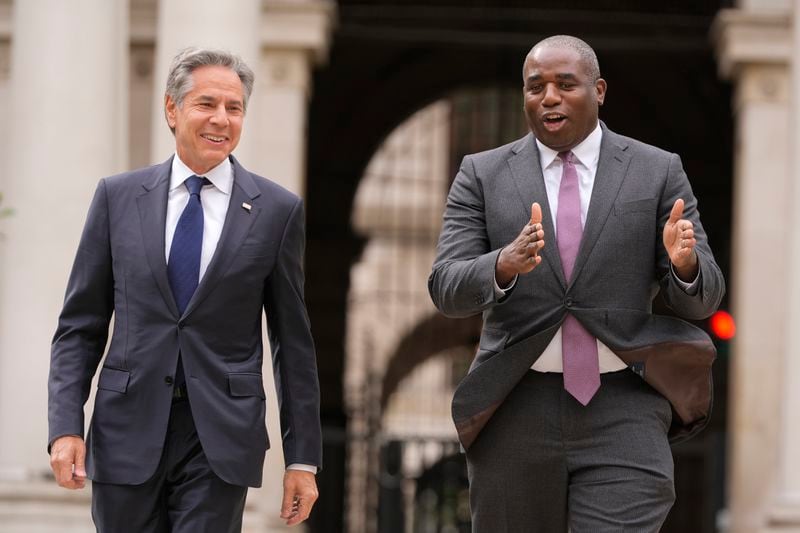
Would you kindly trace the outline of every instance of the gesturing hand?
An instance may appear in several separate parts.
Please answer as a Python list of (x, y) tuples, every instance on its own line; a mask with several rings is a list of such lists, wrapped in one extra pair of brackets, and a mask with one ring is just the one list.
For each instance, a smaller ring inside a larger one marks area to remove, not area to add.
[(684, 203), (683, 199), (677, 199), (673, 205), (669, 219), (665, 225), (663, 233), (663, 243), (677, 275), (684, 281), (693, 281), (697, 275), (698, 265), (697, 255), (694, 249), (696, 242), (692, 222), (683, 218)]
[(286, 470), (283, 483), (284, 488), (282, 505), (280, 517), (286, 520), (287, 525), (292, 526), (302, 522), (308, 518), (312, 508), (318, 497), (318, 492), (314, 474), (306, 471), (296, 470)]
[(544, 247), (544, 236), (541, 207), (538, 203), (532, 203), (530, 220), (522, 229), (518, 236), (508, 245), (501, 250), (497, 261), (495, 273), (497, 283), (501, 287), (505, 287), (513, 280), (516, 275), (529, 273), (542, 262), (538, 252)]

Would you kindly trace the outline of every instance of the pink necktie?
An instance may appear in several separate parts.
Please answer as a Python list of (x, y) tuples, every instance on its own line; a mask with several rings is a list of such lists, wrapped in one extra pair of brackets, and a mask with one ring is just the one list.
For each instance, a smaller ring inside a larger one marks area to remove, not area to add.
[[(562, 355), (564, 388), (583, 405), (587, 405), (600, 386), (598, 355), (596, 340), (572, 314), (568, 313), (562, 325)], [(558, 154), (562, 161), (562, 176), (559, 191), (557, 217), (557, 243), (566, 282), (570, 281), (582, 236), (581, 210), (578, 177), (571, 152), (562, 152)]]

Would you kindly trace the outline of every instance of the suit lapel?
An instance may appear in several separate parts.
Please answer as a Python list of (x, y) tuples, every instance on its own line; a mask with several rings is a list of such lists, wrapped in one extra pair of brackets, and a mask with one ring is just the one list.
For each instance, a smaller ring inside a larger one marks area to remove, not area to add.
[(522, 202), (523, 209), (526, 214), (526, 220), (530, 218), (530, 210), (533, 202), (538, 202), (542, 209), (542, 223), (545, 234), (545, 242), (550, 244), (545, 246), (540, 254), (549, 265), (563, 287), (567, 287), (563, 274), (563, 270), (557, 248), (555, 244), (555, 232), (552, 224), (553, 219), (549, 204), (538, 152), (533, 135), (529, 134), (518, 142), (511, 150), (515, 153), (509, 158), (508, 162), (517, 190)]
[[(231, 156), (234, 172), (234, 178), (230, 202), (221, 234), (215, 251), (207, 269), (196, 291), (187, 305), (184, 316), (188, 315), (208, 296), (227, 270), (239, 247), (245, 239), (260, 212), (260, 208), (252, 201), (261, 194), (249, 172), (242, 167), (235, 158)], [(245, 208), (242, 204), (248, 204), (250, 208)]]
[(169, 182), (171, 170), (172, 157), (165, 162), (155, 167), (154, 171), (150, 178), (142, 184), (145, 192), (137, 198), (137, 202), (146, 258), (157, 285), (170, 311), (177, 317), (178, 311), (168, 280), (165, 253), (165, 229)]
[(603, 134), (598, 165), (583, 234), (572, 276), (571, 285), (580, 273), (600, 235), (615, 201), (625, 177), (630, 161), (630, 156), (627, 151), (627, 144), (620, 137), (609, 130), (601, 123)]

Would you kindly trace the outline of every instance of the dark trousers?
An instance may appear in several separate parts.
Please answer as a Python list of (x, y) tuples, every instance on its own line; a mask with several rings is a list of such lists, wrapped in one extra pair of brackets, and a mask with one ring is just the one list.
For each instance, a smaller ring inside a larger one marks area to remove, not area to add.
[(165, 446), (160, 463), (153, 477), (142, 485), (121, 485), (93, 482), (92, 487), (92, 516), (98, 533), (236, 533), (241, 531), (247, 488), (228, 484), (214, 474), (204, 454), (196, 431), (188, 400), (173, 402)]
[(667, 438), (667, 431), (671, 422), (671, 409), (667, 400), (630, 370), (601, 375), (601, 387), (587, 407), (582, 406), (563, 389), (562, 374), (528, 372), (493, 416), (467, 452), (473, 533), (564, 533), (569, 527), (570, 533), (624, 532), (651, 533), (659, 530), (674, 502), (673, 461)]

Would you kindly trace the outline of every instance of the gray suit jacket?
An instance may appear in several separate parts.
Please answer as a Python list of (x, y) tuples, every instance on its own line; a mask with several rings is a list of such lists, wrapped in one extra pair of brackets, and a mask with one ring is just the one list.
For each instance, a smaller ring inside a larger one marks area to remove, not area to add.
[(319, 412), (319, 391), (314, 348), (303, 297), (304, 216), (301, 199), (273, 183), (247, 171), (231, 156), (235, 175), (230, 204), (216, 251), (205, 274), (183, 315), (179, 315), (168, 281), (165, 254), (165, 221), (171, 161), (101, 180), (88, 213), (52, 346), (49, 382), (49, 441), (67, 434), (84, 435), (83, 405), (88, 399), (91, 380), (105, 350), (110, 320), (114, 314), (113, 335), (100, 373), (93, 415), (87, 439), (87, 472), (90, 479), (115, 484), (138, 484), (147, 480), (156, 469), (164, 446), (173, 388), (166, 382), (174, 376), (179, 352), (182, 357), (193, 416), (202, 447), (214, 472), (229, 484), (260, 487), (265, 452), (269, 445), (265, 424), (265, 393), (262, 380), (262, 310), (266, 311), (280, 410), (284, 452), (287, 463), (321, 464), (321, 436)]
[[(697, 211), (697, 203), (678, 156), (617, 134), (602, 125), (603, 135), (599, 161), (583, 237), (571, 280), (564, 279), (535, 140), (531, 134), (513, 143), (489, 151), (465, 157), (449, 193), (437, 255), (429, 280), (429, 292), (437, 308), (448, 316), (460, 317), (483, 313), (484, 322), (479, 349), (468, 375), (459, 385), (453, 399), (453, 416), (463, 447), (468, 448), (497, 407), (548, 345), (568, 312), (572, 314), (592, 333), (626, 362), (644, 368), (644, 379), (671, 402), (675, 414), (670, 434), (673, 442), (698, 432), (708, 421), (712, 401), (711, 364), (716, 354), (712, 341), (703, 331), (680, 319), (651, 314), (652, 301), (660, 288), (668, 305), (681, 317), (700, 320), (715, 311), (724, 294), (724, 280), (712, 254)], [(511, 294), (498, 301), (494, 293), (494, 267), (501, 248), (512, 241), (529, 219), (532, 202), (542, 205), (545, 240), (542, 263), (529, 274), (520, 276)], [(674, 282), (661, 234), (676, 198), (685, 200), (684, 217), (694, 223), (700, 269), (700, 289), (694, 297), (687, 294)]]

